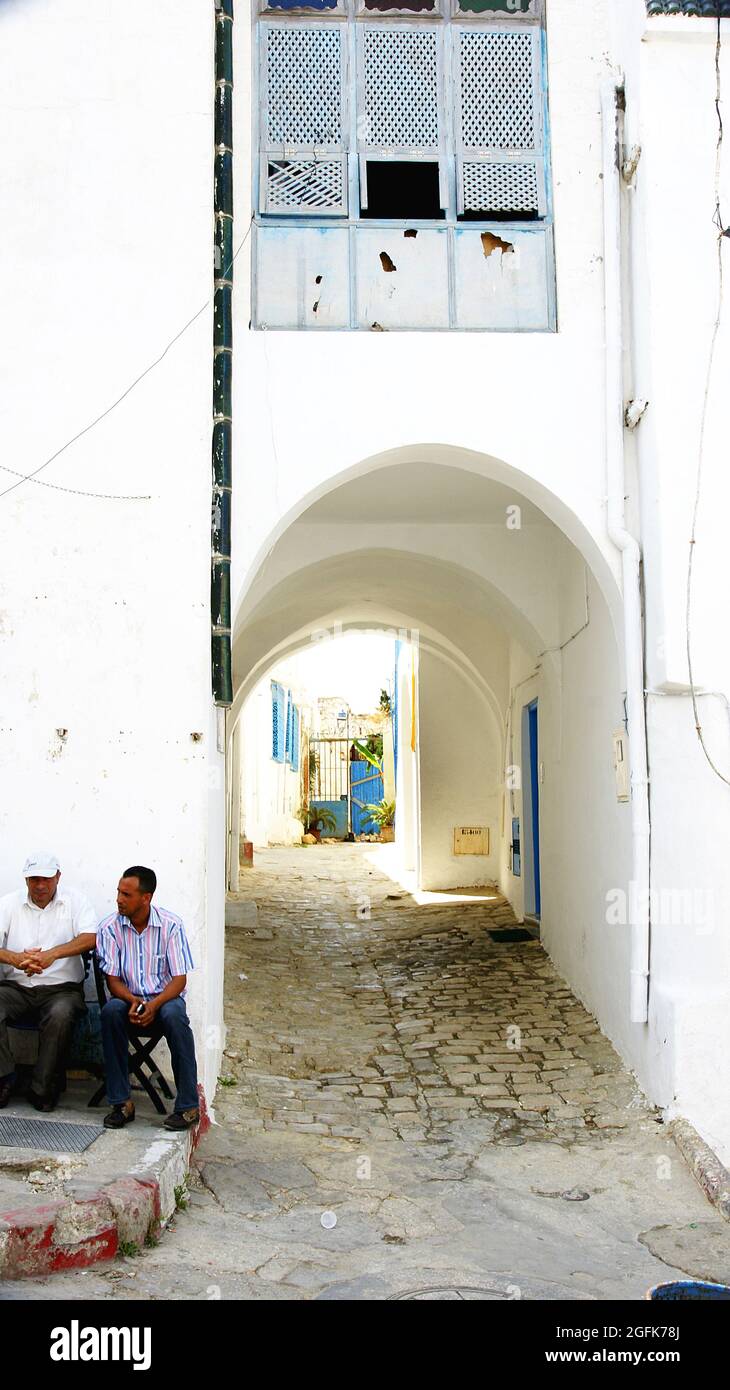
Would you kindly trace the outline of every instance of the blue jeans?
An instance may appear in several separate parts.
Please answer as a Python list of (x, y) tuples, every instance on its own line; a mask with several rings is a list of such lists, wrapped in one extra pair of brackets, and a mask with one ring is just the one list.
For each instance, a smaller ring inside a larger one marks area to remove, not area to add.
[[(154, 1028), (159, 1027), (169, 1046), (177, 1093), (175, 1107), (176, 1112), (198, 1108), (197, 1073), (194, 1041), (184, 1001), (179, 997), (162, 1004), (155, 1017)], [(128, 1059), (128, 1038), (141, 1033), (129, 1020), (129, 1004), (122, 1000), (114, 998), (107, 1001), (100, 1012), (105, 1063), (107, 1098), (112, 1105), (122, 1104), (130, 1098)], [(149, 1029), (140, 1036), (149, 1036)]]

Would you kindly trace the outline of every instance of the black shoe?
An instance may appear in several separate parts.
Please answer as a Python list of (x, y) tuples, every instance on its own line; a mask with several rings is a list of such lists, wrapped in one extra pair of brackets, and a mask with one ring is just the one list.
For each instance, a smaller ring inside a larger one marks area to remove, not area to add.
[(198, 1108), (194, 1108), (180, 1112), (175, 1111), (164, 1120), (164, 1127), (169, 1130), (176, 1131), (182, 1131), (190, 1129), (199, 1122), (200, 1116)]
[(56, 1107), (58, 1097), (54, 1094), (50, 1094), (44, 1097), (37, 1095), (32, 1088), (27, 1091), (26, 1098), (36, 1110), (46, 1113), (52, 1112)]
[(112, 1107), (112, 1110), (105, 1115), (103, 1122), (104, 1127), (112, 1129), (120, 1129), (135, 1119), (135, 1109), (133, 1101), (128, 1101), (122, 1104), (117, 1104)]
[(0, 1081), (0, 1108), (5, 1108), (9, 1101), (13, 1092), (14, 1082), (14, 1078), (6, 1077)]

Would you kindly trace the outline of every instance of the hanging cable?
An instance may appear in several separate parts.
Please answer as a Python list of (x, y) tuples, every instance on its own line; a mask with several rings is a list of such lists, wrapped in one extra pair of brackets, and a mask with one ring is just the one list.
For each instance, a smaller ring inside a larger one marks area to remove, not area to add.
[(0, 463), (0, 469), (14, 476), (22, 481), (31, 481), (39, 486), (77, 496), (106, 500), (141, 501), (151, 500), (151, 495), (106, 494), (86, 491), (52, 483), (41, 479), (36, 479)]
[(718, 284), (717, 307), (711, 339), (701, 418), (696, 487), (689, 552), (686, 595), (686, 645), (689, 683), (696, 733), (705, 757), (712, 770), (729, 787), (730, 779), (716, 765), (707, 747), (699, 717), (698, 696), (693, 671), (691, 624), (694, 556), (697, 539), (697, 525), (700, 506), (707, 420), (717, 345), (721, 326), (724, 300), (724, 239), (730, 235), (730, 229), (724, 225), (721, 206), (721, 179), (724, 130), (721, 110), (722, 92), (721, 58), (722, 54), (722, 21), (718, 14), (715, 54), (715, 68), (716, 82), (715, 105), (718, 127), (715, 166), (715, 202), (713, 220), (717, 230)]
[[(38, 482), (37, 476), (74, 444), (88, 433), (112, 413), (134, 390), (164, 359), (172, 348), (212, 303), (212, 295), (207, 300), (170, 340), (162, 351), (131, 383), (109, 406), (57, 450), (37, 468), (30, 473), (17, 475), (18, 480), (0, 492), (0, 498), (8, 495), (25, 482)], [(145, 496), (127, 496), (86, 492), (80, 492), (76, 495), (100, 498), (108, 500), (151, 500)], [(231, 257), (228, 267), (229, 271), (238, 256), (249, 236), (253, 219), (253, 214), (245, 233), (239, 245)], [(42, 485), (70, 492), (77, 491), (48, 483), (44, 481)], [(1, 465), (5, 472), (13, 473), (16, 471)]]

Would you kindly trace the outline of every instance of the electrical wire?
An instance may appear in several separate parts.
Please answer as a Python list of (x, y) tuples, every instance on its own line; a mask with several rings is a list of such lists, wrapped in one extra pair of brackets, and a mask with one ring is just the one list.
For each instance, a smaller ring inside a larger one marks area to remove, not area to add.
[[(130, 384), (113, 402), (88, 424), (67, 441), (46, 460), (29, 474), (21, 474), (1, 463), (0, 468), (16, 476), (18, 480), (0, 493), (0, 499), (8, 495), (25, 482), (35, 482), (39, 485), (82, 496), (106, 500), (143, 501), (151, 500), (150, 495), (136, 496), (93, 493), (64, 487), (39, 480), (37, 476), (74, 444), (110, 415), (164, 359), (174, 346), (207, 309), (214, 297), (210, 295), (207, 300), (170, 340), (162, 351)], [(250, 234), (253, 221), (252, 214), (246, 231), (223, 274), (222, 278), (226, 279)]]
[(724, 240), (730, 233), (723, 221), (720, 196), (724, 131), (721, 108), (722, 94), (721, 60), (722, 52), (722, 21), (718, 14), (715, 56), (716, 90), (715, 103), (718, 126), (715, 167), (715, 202), (713, 221), (717, 229), (718, 281), (717, 307), (711, 339), (701, 418), (696, 487), (689, 552), (686, 594), (686, 646), (689, 684), (697, 736), (705, 757), (712, 770), (729, 787), (730, 779), (716, 765), (707, 747), (699, 717), (698, 694), (693, 672), (691, 622), (694, 557), (697, 540), (697, 526), (700, 507), (707, 421), (717, 345), (721, 325), (724, 300)]
[[(85, 491), (51, 483), (45, 480), (35, 478), (31, 475), (26, 475), (20, 472), (0, 463), (0, 469), (18, 478), (20, 482), (31, 481), (40, 486), (77, 496), (88, 497), (105, 500), (146, 501), (151, 500), (151, 495), (129, 495), (105, 494)], [(8, 492), (13, 491), (12, 487), (5, 490)], [(0, 492), (0, 496), (6, 495)]]

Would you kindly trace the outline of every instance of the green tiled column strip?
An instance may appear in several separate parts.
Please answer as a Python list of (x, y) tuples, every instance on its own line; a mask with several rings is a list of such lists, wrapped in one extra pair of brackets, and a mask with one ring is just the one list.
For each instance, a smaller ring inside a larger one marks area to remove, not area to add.
[(215, 237), (212, 483), (211, 621), (212, 627), (212, 691), (215, 704), (229, 707), (233, 699), (231, 661), (231, 598), (230, 575), (231, 552), (232, 348), (233, 208), (232, 172), (233, 168), (232, 133), (233, 72), (232, 59), (233, 0), (215, 0), (215, 178), (214, 193)]

